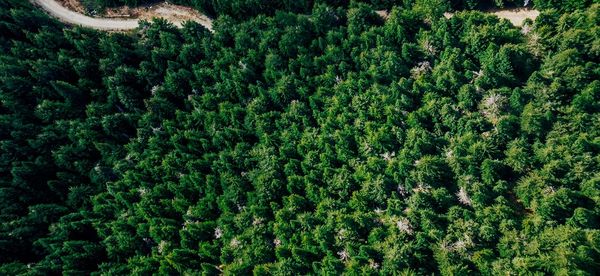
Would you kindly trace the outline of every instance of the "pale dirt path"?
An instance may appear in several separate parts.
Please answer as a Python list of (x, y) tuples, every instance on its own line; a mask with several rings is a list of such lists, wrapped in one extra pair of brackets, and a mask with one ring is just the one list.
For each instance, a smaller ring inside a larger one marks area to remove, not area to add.
[(508, 19), (513, 25), (518, 26), (522, 26), (524, 21), (527, 19), (535, 20), (540, 14), (540, 12), (536, 10), (530, 9), (521, 9), (517, 10), (501, 10), (493, 12), (493, 14), (500, 18)]
[[(63, 6), (55, 0), (29, 0), (33, 3), (39, 6), (51, 15), (66, 23), (76, 25), (102, 30), (129, 30), (137, 28), (140, 20), (144, 19), (148, 20), (154, 17), (165, 18), (180, 28), (183, 22), (190, 20), (197, 22), (212, 31), (212, 20), (206, 16), (197, 12), (190, 8), (171, 5), (163, 5), (142, 14), (139, 18), (131, 19), (98, 18), (87, 16), (69, 9)], [(514, 9), (512, 10), (506, 10), (488, 11), (500, 18), (508, 19), (514, 26), (521, 26), (527, 18), (534, 20), (540, 13), (539, 11), (530, 9)], [(377, 11), (377, 13), (385, 19), (389, 16), (388, 11)], [(451, 18), (453, 13), (444, 13), (445, 18)]]
[[(525, 20), (528, 19), (535, 20), (539, 16), (540, 12), (536, 10), (530, 9), (519, 8), (519, 9), (495, 10), (485, 12), (491, 14), (492, 14), (502, 19), (506, 19), (510, 21), (513, 25), (518, 27), (522, 26)], [(451, 13), (444, 13), (445, 18), (450, 18), (454, 15)]]
[[(486, 11), (485, 13), (492, 14), (500, 18), (509, 20), (514, 26), (520, 27), (526, 19), (530, 19), (535, 20), (539, 16), (540, 12), (536, 10), (531, 9), (517, 8), (519, 9), (496, 10)], [(386, 20), (389, 16), (389, 13), (384, 10), (380, 10), (375, 12)], [(444, 13), (444, 16), (449, 19), (455, 14), (452, 13)]]
[(63, 6), (54, 0), (29, 0), (33, 3), (39, 6), (52, 16), (66, 23), (76, 25), (102, 30), (110, 30), (115, 31), (136, 29), (139, 25), (139, 20), (146, 19), (150, 19), (153, 17), (158, 17), (167, 19), (180, 28), (184, 21), (189, 20), (195, 21), (212, 31), (212, 20), (205, 16), (190, 9), (178, 9), (174, 6), (162, 6), (145, 15), (140, 18), (132, 19), (95, 18), (72, 11)]

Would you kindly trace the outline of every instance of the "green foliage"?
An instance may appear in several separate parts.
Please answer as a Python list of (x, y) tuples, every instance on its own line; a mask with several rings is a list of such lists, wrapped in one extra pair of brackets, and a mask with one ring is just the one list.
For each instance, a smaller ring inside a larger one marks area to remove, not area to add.
[[(210, 275), (221, 274), (373, 274), (429, 275), (434, 274), (593, 274), (600, 270), (600, 107), (598, 5), (566, 3), (564, 8), (543, 13), (527, 33), (482, 12), (462, 12), (448, 20), (441, 17), (444, 1), (372, 1), (368, 4), (348, 1), (183, 1), (219, 15), (213, 34), (193, 22), (179, 30), (162, 19), (146, 23), (134, 33), (105, 33), (79, 28), (66, 28), (22, 1), (0, 0), (0, 244), (0, 275), (108, 274)], [(452, 9), (523, 4), (519, 2), (451, 1)], [(374, 8), (395, 6), (386, 21), (375, 13)], [(103, 5), (119, 5), (123, 2), (94, 2)], [(535, 5), (558, 5), (536, 1)]]

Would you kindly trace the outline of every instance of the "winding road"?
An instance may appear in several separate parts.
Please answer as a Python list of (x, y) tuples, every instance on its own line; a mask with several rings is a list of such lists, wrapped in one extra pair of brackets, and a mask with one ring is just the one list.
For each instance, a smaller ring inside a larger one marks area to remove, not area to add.
[[(102, 18), (97, 18), (84, 15), (70, 10), (63, 6), (55, 0), (29, 0), (34, 4), (40, 7), (52, 16), (57, 18), (63, 22), (69, 24), (109, 31), (118, 31), (129, 30), (137, 28), (141, 19), (124, 19)], [(194, 16), (193, 22), (195, 21), (212, 31), (212, 20), (204, 15)], [(172, 13), (180, 13), (180, 11), (170, 11), (163, 8), (158, 11), (165, 14)], [(177, 26), (181, 26), (184, 21), (171, 21)], [(159, 13), (156, 17), (162, 17)]]
[[(131, 19), (97, 18), (84, 15), (73, 11), (63, 6), (55, 0), (28, 0), (40, 7), (52, 16), (68, 24), (77, 25), (101, 30), (112, 31), (122, 31), (136, 29), (139, 25), (140, 18)], [(177, 10), (173, 7), (161, 7), (155, 11), (154, 17), (159, 17), (167, 19), (180, 28), (185, 20), (177, 19), (171, 19), (171, 15), (179, 15), (197, 22), (207, 28), (212, 32), (212, 19), (202, 14), (186, 11)], [(498, 10), (489, 12), (501, 18), (508, 19), (514, 26), (521, 26), (526, 18), (534, 20), (539, 14), (539, 11), (530, 9), (516, 9), (512, 10)], [(381, 16), (386, 19), (388, 15), (387, 11), (376, 11)], [(450, 13), (446, 13), (444, 17), (449, 18), (454, 15)]]

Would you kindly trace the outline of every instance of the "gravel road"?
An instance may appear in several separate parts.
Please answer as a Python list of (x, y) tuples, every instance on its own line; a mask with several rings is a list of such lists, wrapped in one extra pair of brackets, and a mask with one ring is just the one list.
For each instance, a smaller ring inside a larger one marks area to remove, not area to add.
[[(84, 15), (70, 10), (63, 6), (55, 0), (30, 0), (31, 2), (40, 7), (52, 16), (57, 18), (61, 21), (69, 24), (82, 26), (101, 30), (116, 31), (130, 30), (138, 27), (140, 19), (125, 19), (103, 18), (97, 18)], [(212, 31), (212, 20), (204, 15), (198, 14), (181, 14), (187, 12), (171, 8), (160, 7), (157, 11), (156, 17), (160, 17), (165, 18), (180, 27), (183, 20), (172, 21), (171, 18), (174, 15), (186, 18), (193, 18), (192, 20), (197, 22)]]
[[(494, 10), (486, 11), (486, 13), (492, 14), (502, 19), (506, 19), (510, 21), (513, 25), (518, 27), (522, 26), (526, 19), (530, 19), (535, 20), (539, 16), (540, 12), (532, 9), (527, 9), (520, 8), (516, 9)], [(451, 13), (444, 13), (445, 18), (450, 18), (455, 14)]]
[(84, 15), (70, 10), (64, 7), (54, 0), (30, 0), (35, 4), (42, 8), (52, 16), (57, 18), (65, 23), (98, 29), (103, 30), (128, 30), (138, 28), (138, 19), (119, 19), (97, 18)]
[[(139, 19), (124, 19), (102, 18), (96, 18), (88, 16), (69, 10), (54, 0), (29, 0), (33, 3), (39, 6), (51, 15), (66, 23), (76, 25), (102, 30), (130, 30), (138, 27)], [(528, 18), (535, 19), (539, 14), (537, 10), (523, 9), (517, 9), (515, 10), (499, 10), (490, 12), (501, 18), (509, 19), (514, 26), (521, 26), (524, 20)], [(212, 31), (212, 20), (204, 15), (200, 15), (195, 21), (206, 27)], [(177, 10), (159, 10), (160, 13), (167, 14), (176, 14), (182, 12)], [(388, 16), (387, 11), (378, 11), (378, 14), (385, 18)], [(454, 15), (446, 12), (445, 16), (449, 18)], [(174, 22), (176, 26), (181, 26), (181, 22)]]

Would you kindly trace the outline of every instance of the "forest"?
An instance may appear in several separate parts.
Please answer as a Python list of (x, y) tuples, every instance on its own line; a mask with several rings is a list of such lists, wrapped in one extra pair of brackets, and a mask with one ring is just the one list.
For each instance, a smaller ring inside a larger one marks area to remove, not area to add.
[[(600, 4), (597, 0), (532, 0), (542, 15), (520, 27), (477, 10), (482, 6), (523, 6), (522, 1), (386, 0), (354, 1), (180, 0), (214, 17), (214, 33), (191, 21), (179, 29), (163, 19), (144, 23), (134, 32), (105, 32), (63, 25), (24, 0), (0, 0), (0, 275), (564, 275), (596, 275), (600, 268)], [(143, 3), (139, 1), (83, 0), (104, 6)], [(391, 12), (386, 21), (374, 12), (383, 7)], [(445, 11), (459, 11), (450, 20), (443, 17)]]

